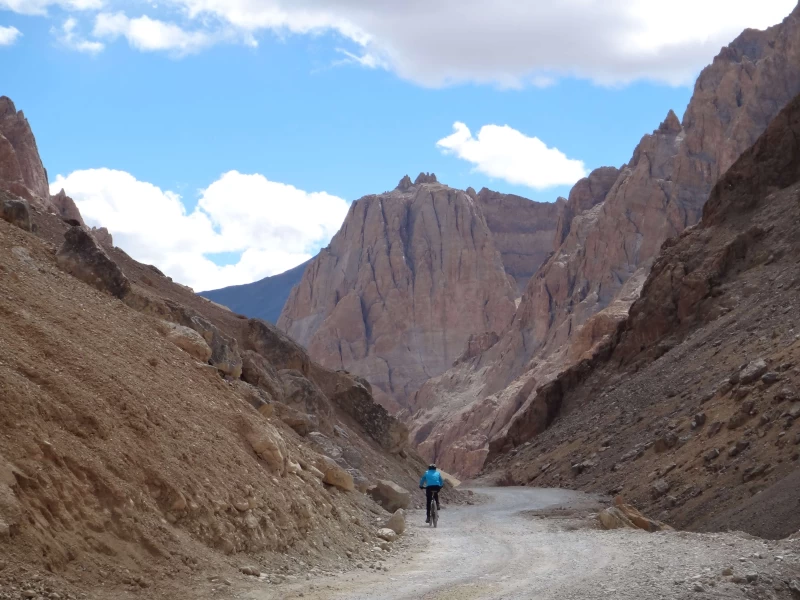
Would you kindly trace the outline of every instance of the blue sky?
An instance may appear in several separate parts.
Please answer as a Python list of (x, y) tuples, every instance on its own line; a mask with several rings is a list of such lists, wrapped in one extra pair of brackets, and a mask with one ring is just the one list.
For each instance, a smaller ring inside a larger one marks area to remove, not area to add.
[[(698, 69), (747, 24), (761, 27), (776, 22), (795, 5), (787, 0), (768, 0), (755, 15), (747, 3), (725, 2), (732, 14), (724, 24), (686, 36), (677, 51), (671, 36), (659, 47), (658, 17), (641, 16), (626, 32), (632, 49), (597, 51), (602, 38), (588, 39), (582, 51), (566, 34), (561, 45), (557, 28), (574, 29), (574, 2), (594, 6), (594, 0), (564, 0), (564, 14), (519, 14), (519, 6), (508, 17), (508, 28), (524, 30), (506, 35), (504, 21), (454, 23), (453, 31), (434, 29), (441, 39), (420, 50), (426, 31), (396, 34), (394, 7), (377, 0), (369, 9), (355, 1), (301, 0), (304, 9), (298, 17), (279, 0), (206, 0), (200, 13), (192, 0), (168, 0), (162, 9), (145, 3), (96, 0), (0, 0), (0, 43), (4, 29), (14, 39), (0, 47), (0, 93), (10, 96), (30, 120), (51, 182), (65, 185), (91, 223), (110, 226), (116, 243), (141, 260), (154, 263), (198, 289), (240, 283), (288, 269), (314, 253), (338, 228), (348, 200), (393, 188), (402, 175), (434, 170), (441, 181), (458, 188), (484, 186), (545, 202), (567, 194), (579, 171), (627, 162), (641, 136), (655, 129), (671, 107), (682, 116)], [(467, 125), (473, 137), (447, 152), (437, 143), (453, 133), (456, 121)], [(462, 18), (448, 0), (436, 4), (442, 18)], [(145, 236), (140, 230), (163, 212), (165, 222)], [(403, 17), (427, 8), (411, 0)], [(646, 6), (633, 0), (628, 5), (634, 16)], [(644, 53), (656, 57), (643, 63), (629, 57)], [(635, 47), (641, 33), (648, 34), (644, 49)], [(599, 35), (590, 22), (583, 38)], [(308, 226), (295, 226), (312, 215)]]

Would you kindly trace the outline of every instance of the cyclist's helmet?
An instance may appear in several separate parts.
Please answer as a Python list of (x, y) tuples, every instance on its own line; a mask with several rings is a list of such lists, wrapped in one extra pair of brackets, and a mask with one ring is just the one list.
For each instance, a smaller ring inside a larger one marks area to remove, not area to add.
[(429, 466), (429, 470), (434, 470), (436, 469), (436, 465), (432, 463)]

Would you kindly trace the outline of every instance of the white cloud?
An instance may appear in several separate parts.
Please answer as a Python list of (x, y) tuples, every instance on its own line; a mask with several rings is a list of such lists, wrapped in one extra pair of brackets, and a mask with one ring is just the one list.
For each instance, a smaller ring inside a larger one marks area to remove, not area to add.
[[(226, 173), (200, 193), (198, 205), (192, 212), (187, 211), (180, 195), (139, 180), (127, 172), (104, 169), (75, 171), (66, 177), (59, 175), (51, 186), (53, 193), (63, 188), (75, 200), (87, 224), (107, 227), (114, 236), (115, 243), (139, 261), (155, 265), (173, 278), (198, 290), (204, 290), (245, 283), (282, 272), (307, 260), (334, 235), (343, 221), (349, 204), (342, 199), (323, 192), (309, 193), (289, 185), (270, 181), (260, 174), (247, 175), (233, 171)], [(213, 262), (214, 254), (233, 253), (237, 259), (234, 265), (219, 266)]]
[(9, 46), (14, 44), (22, 34), (18, 29), (12, 26), (0, 26), (0, 46)]
[(254, 32), (261, 30), (306, 34), (334, 31), (361, 48), (349, 58), (367, 67), (385, 66), (407, 79), (426, 86), (439, 86), (466, 81), (513, 87), (548, 83), (556, 77), (575, 76), (606, 84), (620, 84), (643, 78), (673, 84), (690, 84), (699, 69), (710, 62), (714, 55), (746, 27), (762, 28), (777, 23), (795, 7), (796, 0), (586, 0), (561, 0), (557, 2), (508, 0), (338, 0), (168, 0), (172, 5), (182, 7), (190, 19), (204, 20), (211, 17), (243, 31)]
[(97, 15), (93, 35), (99, 38), (115, 39), (121, 36), (127, 39), (131, 46), (142, 51), (172, 51), (179, 55), (189, 54), (211, 45), (217, 41), (217, 37), (205, 31), (187, 31), (175, 24), (153, 19), (147, 16), (130, 18), (123, 13), (101, 13)]
[(437, 145), (444, 153), (454, 155), (475, 165), (476, 170), (488, 176), (502, 179), (513, 184), (522, 185), (539, 190), (560, 185), (572, 184), (587, 174), (583, 161), (571, 159), (556, 148), (550, 148), (538, 138), (528, 136), (508, 126), (484, 125), (475, 138), (464, 123), (456, 122), (453, 127), (454, 131), (451, 135), (438, 141)]
[(103, 0), (0, 0), (0, 10), (9, 10), (17, 13), (29, 15), (46, 15), (49, 7), (56, 6), (66, 10), (99, 10), (104, 4)]
[(59, 42), (67, 48), (80, 52), (92, 54), (96, 54), (104, 50), (105, 46), (102, 42), (88, 40), (80, 36), (76, 31), (78, 23), (74, 17), (70, 17), (62, 24), (61, 28), (52, 28), (51, 33), (56, 36)]

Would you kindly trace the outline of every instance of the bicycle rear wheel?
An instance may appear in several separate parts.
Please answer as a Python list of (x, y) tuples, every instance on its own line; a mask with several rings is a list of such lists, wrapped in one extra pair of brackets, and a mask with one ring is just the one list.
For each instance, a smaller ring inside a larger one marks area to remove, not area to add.
[(431, 524), (435, 529), (438, 525), (438, 511), (435, 499), (431, 502)]

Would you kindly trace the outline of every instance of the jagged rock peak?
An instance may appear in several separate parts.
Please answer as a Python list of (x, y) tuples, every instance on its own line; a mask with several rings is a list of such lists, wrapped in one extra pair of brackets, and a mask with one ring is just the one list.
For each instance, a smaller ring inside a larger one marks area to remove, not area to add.
[(50, 203), (60, 217), (67, 222), (75, 221), (71, 224), (85, 225), (79, 210), (73, 199), (68, 196), (63, 188), (56, 194), (50, 196)]
[(409, 189), (413, 185), (412, 181), (408, 175), (406, 174), (400, 181), (397, 186), (396, 189), (401, 191), (405, 191)]
[(1, 118), (9, 114), (16, 114), (17, 111), (13, 102), (9, 97), (5, 96), (0, 96), (0, 118)]
[(465, 190), (467, 194), (468, 195), (474, 200), (478, 200), (478, 195), (473, 187), (470, 186)]
[(415, 181), (414, 180), (414, 185), (425, 184), (438, 183), (435, 173), (429, 173), (421, 172), (417, 177)]
[(674, 111), (670, 109), (666, 118), (660, 125), (658, 129), (658, 133), (681, 133), (682, 127), (680, 121)]

